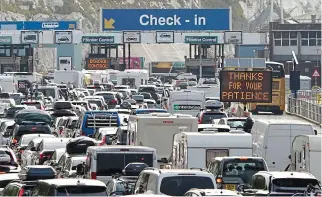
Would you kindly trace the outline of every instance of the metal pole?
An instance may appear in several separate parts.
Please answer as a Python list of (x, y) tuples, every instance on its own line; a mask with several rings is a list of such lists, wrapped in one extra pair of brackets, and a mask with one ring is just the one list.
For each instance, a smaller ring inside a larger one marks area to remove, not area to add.
[(199, 47), (198, 49), (199, 61), (200, 66), (199, 64), (200, 68), (199, 66), (200, 71), (199, 69), (200, 74), (200, 78), (202, 78), (202, 59), (201, 48), (201, 44), (197, 47)]

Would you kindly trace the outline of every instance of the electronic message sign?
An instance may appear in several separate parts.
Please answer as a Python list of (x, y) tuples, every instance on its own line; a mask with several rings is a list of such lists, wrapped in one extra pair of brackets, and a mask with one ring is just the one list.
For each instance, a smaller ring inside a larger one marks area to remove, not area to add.
[(221, 102), (232, 102), (253, 103), (251, 102), (260, 103), (272, 103), (272, 71), (220, 71), (220, 98)]
[(88, 58), (86, 64), (86, 69), (89, 70), (103, 70), (108, 69), (110, 68), (110, 64), (111, 60), (106, 58)]

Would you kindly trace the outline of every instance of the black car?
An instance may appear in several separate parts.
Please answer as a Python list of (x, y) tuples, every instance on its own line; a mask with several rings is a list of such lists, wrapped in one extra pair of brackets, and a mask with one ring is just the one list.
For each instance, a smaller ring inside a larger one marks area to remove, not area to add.
[(65, 36), (64, 36), (60, 38), (59, 37), (58, 41), (63, 42), (68, 42), (69, 40), (69, 38)]

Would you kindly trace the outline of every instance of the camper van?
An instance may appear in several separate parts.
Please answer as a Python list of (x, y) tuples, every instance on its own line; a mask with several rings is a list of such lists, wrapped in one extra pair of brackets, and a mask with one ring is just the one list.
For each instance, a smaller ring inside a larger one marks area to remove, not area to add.
[(174, 91), (170, 93), (170, 96), (168, 105), (169, 112), (172, 113), (188, 114), (194, 116), (195, 116), (199, 113), (202, 108), (203, 110), (206, 101), (205, 100), (205, 93), (200, 91), (182, 90), (178, 91)]
[(168, 113), (150, 113), (152, 114), (131, 115), (129, 118), (128, 127), (128, 131), (127, 144), (130, 145), (148, 146), (156, 149), (158, 154), (158, 158), (159, 162), (164, 159), (168, 160), (171, 154), (171, 146), (174, 134), (181, 132), (179, 131), (180, 127), (185, 127), (184, 129), (188, 132), (197, 132), (198, 128), (197, 118), (189, 115), (172, 115)]
[(292, 143), (295, 137), (299, 135), (314, 135), (314, 130), (312, 126), (308, 123), (303, 122), (294, 120), (289, 120), (282, 119), (278, 120), (256, 120), (252, 128), (251, 132), (253, 139), (253, 150), (254, 156), (259, 157), (263, 157), (267, 163), (270, 171), (284, 171), (290, 162), (289, 156), (291, 155), (291, 151)]
[(252, 138), (251, 134), (238, 130), (232, 130), (234, 131), (226, 132), (203, 131), (201, 132), (182, 132), (175, 134), (173, 138), (172, 155), (172, 168), (180, 169), (195, 168), (207, 168), (214, 158), (218, 157), (233, 156), (252, 156)]
[(321, 181), (321, 144), (322, 136), (320, 135), (298, 135), (300, 136), (296, 136), (292, 144), (291, 165), (291, 170), (294, 171), (303, 171), (308, 172), (312, 174), (320, 181)]
[(136, 87), (136, 88), (142, 85), (146, 85), (149, 78), (148, 71), (146, 70), (134, 69), (130, 69), (128, 70), (124, 70), (124, 72), (119, 72), (115, 75), (117, 75), (117, 85), (128, 85), (131, 87)]

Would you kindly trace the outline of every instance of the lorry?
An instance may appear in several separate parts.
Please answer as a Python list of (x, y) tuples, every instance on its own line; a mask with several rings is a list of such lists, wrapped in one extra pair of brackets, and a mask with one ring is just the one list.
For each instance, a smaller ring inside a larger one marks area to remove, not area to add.
[(171, 155), (172, 148), (171, 147), (173, 137), (176, 133), (180, 132), (180, 127), (185, 127), (186, 132), (198, 132), (198, 125), (197, 118), (190, 115), (186, 115), (180, 114), (174, 115), (167, 113), (149, 113), (151, 114), (130, 115), (128, 122), (128, 131), (127, 144), (130, 145), (146, 146), (151, 147), (156, 149), (158, 156), (158, 163), (165, 163)]
[(72, 70), (64, 71), (66, 70), (56, 70), (54, 73), (54, 83), (61, 84), (68, 84), (69, 81), (73, 86), (75, 88), (82, 88), (85, 82), (84, 77), (84, 73), (80, 71)]

